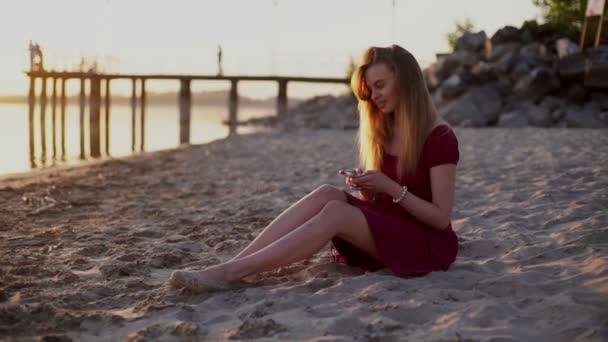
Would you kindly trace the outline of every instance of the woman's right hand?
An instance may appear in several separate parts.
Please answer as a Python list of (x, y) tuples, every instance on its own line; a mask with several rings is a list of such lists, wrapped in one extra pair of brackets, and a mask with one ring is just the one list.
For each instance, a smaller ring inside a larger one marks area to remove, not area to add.
[[(347, 176), (345, 181), (346, 183), (351, 189), (359, 192), (360, 196), (363, 200), (370, 201), (374, 201), (375, 194), (369, 191), (367, 191), (357, 186), (352, 180), (360, 176)], [(359, 174), (363, 174), (362, 170)]]
[(353, 178), (357, 176), (347, 176), (346, 179), (346, 184), (353, 190), (360, 191), (360, 188), (353, 182)]
[(357, 177), (362, 174), (363, 174), (363, 171), (359, 168), (355, 168), (354, 171), (355, 171), (357, 175), (353, 176), (346, 176), (345, 181), (348, 186), (353, 190), (360, 191), (360, 189), (353, 181), (353, 179)]

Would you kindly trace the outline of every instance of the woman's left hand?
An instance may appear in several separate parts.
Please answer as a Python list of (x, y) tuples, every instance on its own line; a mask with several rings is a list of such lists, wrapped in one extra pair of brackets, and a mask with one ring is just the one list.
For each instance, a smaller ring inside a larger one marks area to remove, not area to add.
[(359, 188), (365, 190), (373, 192), (378, 192), (390, 194), (395, 187), (400, 187), (397, 183), (382, 172), (378, 170), (368, 170), (361, 175), (352, 178), (352, 182)]

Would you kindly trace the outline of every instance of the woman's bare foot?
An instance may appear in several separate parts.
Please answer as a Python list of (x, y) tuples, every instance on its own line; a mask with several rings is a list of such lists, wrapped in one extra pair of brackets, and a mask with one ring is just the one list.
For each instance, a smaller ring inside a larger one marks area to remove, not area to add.
[(202, 270), (189, 271), (185, 270), (176, 271), (172, 273), (169, 279), (170, 284), (176, 287), (183, 287), (197, 291), (214, 291), (227, 289), (231, 286), (231, 282), (226, 277), (221, 267), (217, 266), (213, 266)]

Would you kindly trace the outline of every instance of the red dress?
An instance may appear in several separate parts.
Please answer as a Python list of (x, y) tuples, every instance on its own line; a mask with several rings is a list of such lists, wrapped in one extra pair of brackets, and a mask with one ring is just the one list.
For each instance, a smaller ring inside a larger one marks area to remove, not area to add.
[[(347, 193), (348, 203), (360, 209), (365, 216), (379, 255), (380, 260), (366, 254), (343, 239), (337, 238), (332, 239), (332, 250), (337, 262), (360, 267), (369, 271), (374, 271), (387, 267), (398, 276), (420, 275), (439, 270), (447, 270), (456, 258), (458, 247), (458, 241), (451, 224), (443, 231), (430, 227), (415, 218), (399, 205), (392, 202), (392, 198), (386, 194), (378, 194), (375, 202), (367, 202)], [(430, 179), (430, 168), (442, 164), (457, 164), (459, 158), (458, 141), (452, 129), (446, 125), (439, 125), (433, 129), (426, 139), (416, 171), (410, 174), (405, 174), (400, 184), (408, 187), (409, 192), (424, 200), (431, 202), (432, 198)], [(385, 153), (381, 169), (387, 176), (396, 181), (397, 157)]]

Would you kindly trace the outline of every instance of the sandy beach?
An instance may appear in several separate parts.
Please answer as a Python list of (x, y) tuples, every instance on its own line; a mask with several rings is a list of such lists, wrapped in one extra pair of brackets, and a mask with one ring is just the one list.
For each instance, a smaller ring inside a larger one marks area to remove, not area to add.
[(336, 173), (339, 168), (356, 166), (355, 131), (310, 130), (238, 136), (206, 144), (71, 167), (0, 177), (0, 340), (11, 339), (130, 341), (156, 340), (177, 341), (205, 340), (422, 341), (607, 341), (608, 335), (608, 134), (606, 130), (529, 129), (456, 129), (461, 148), (453, 223), (460, 240), (459, 256), (449, 271), (413, 278), (398, 278), (385, 271), (369, 273), (333, 263), (327, 247), (310, 260), (247, 279), (249, 285), (225, 292), (198, 294), (170, 288), (165, 282), (171, 271), (182, 268), (201, 268), (232, 257), (286, 207), (325, 182), (342, 187), (344, 179)]

